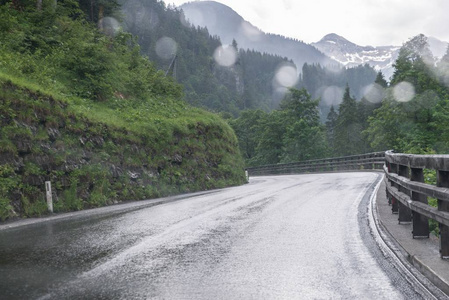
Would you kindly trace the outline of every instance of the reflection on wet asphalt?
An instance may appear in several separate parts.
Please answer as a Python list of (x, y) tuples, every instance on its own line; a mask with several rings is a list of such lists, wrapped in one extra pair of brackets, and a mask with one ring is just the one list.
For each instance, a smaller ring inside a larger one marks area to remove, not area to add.
[(89, 220), (73, 218), (67, 221), (46, 222), (30, 226), (0, 231), (0, 299), (394, 299), (409, 298), (414, 292), (404, 293), (404, 284), (392, 281), (378, 264), (380, 258), (370, 252), (360, 234), (358, 218), (360, 201), (379, 175), (372, 173), (346, 173), (342, 174), (316, 174), (253, 178), (248, 185), (222, 190), (214, 193), (111, 216), (96, 217)]

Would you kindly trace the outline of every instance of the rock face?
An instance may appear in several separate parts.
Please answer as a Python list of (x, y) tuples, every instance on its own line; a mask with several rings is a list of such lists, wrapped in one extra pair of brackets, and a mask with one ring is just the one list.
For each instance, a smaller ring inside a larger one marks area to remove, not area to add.
[[(137, 200), (242, 183), (244, 179), (243, 164), (240, 176), (234, 177), (232, 167), (227, 167), (230, 156), (235, 156), (238, 163), (238, 149), (236, 139), (223, 144), (218, 141), (228, 140), (221, 124), (211, 124), (193, 123), (169, 136), (162, 136), (157, 140), (151, 139), (144, 133), (133, 132), (120, 128), (113, 128), (102, 123), (93, 122), (70, 111), (66, 104), (50, 97), (4, 85), (2, 88), (8, 90), (9, 97), (0, 96), (0, 220), (16, 216), (35, 216), (46, 212), (44, 181), (51, 181), (54, 192), (54, 207), (56, 212), (96, 207), (128, 200)], [(218, 147), (219, 151), (213, 152), (207, 145)]]

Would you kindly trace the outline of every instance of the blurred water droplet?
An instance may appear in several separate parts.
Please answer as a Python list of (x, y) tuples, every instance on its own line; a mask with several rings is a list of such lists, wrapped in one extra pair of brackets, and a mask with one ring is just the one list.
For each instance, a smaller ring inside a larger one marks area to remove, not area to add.
[(177, 51), (177, 44), (172, 38), (166, 37), (162, 37), (156, 42), (156, 46), (155, 49), (156, 53), (160, 58), (168, 60), (169, 59), (173, 58)]
[(110, 36), (114, 36), (118, 33), (120, 29), (120, 25), (118, 21), (114, 18), (110, 17), (105, 17), (101, 19), (100, 19), (98, 23), (98, 25), (103, 31), (106, 35)]
[(401, 102), (407, 102), (413, 99), (415, 95), (415, 89), (414, 87), (411, 83), (404, 81), (395, 86), (393, 89), (393, 95), (396, 101)]
[(277, 70), (275, 77), (276, 82), (281, 86), (286, 87), (292, 87), (296, 84), (298, 80), (298, 76), (297, 71), (295, 67), (290, 65), (286, 65), (281, 67)]
[(215, 60), (219, 65), (227, 67), (234, 65), (237, 59), (237, 53), (233, 46), (226, 45), (224, 46), (219, 46), (215, 51), (213, 56)]
[(363, 97), (367, 100), (372, 103), (380, 103), (384, 97), (385, 95), (385, 89), (381, 86), (378, 84), (374, 83), (367, 86), (363, 89)]
[(331, 106), (331, 105), (338, 106), (342, 101), (343, 96), (344, 92), (342, 88), (335, 86), (330, 86), (325, 88), (321, 96), (322, 99), (326, 105)]

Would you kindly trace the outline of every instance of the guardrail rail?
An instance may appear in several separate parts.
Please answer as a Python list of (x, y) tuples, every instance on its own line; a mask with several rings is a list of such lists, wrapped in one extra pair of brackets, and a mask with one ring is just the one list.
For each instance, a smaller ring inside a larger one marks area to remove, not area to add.
[(385, 152), (375, 152), (364, 154), (340, 157), (310, 160), (291, 163), (268, 165), (247, 168), (249, 176), (272, 175), (291, 174), (321, 172), (351, 171), (360, 170), (382, 170), (385, 160)]
[[(439, 232), (440, 254), (441, 258), (449, 259), (449, 155), (418, 155), (394, 153), (388, 150), (385, 154), (385, 163), (384, 167), (387, 197), (392, 207), (392, 212), (398, 214), (398, 218), (399, 224), (404, 223), (412, 223), (413, 228), (412, 235), (413, 238), (429, 238), (429, 218), (438, 222), (439, 226)], [(436, 186), (424, 183), (424, 169), (434, 170), (436, 173), (437, 182)], [(433, 207), (428, 204), (428, 197), (432, 197), (437, 199), (438, 207)]]

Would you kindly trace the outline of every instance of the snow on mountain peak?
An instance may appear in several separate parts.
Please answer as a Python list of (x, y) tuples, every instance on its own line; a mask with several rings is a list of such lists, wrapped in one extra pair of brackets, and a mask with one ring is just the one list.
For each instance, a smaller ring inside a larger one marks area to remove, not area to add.
[[(381, 71), (388, 80), (394, 71), (393, 64), (397, 58), (400, 46), (381, 46), (377, 47), (367, 46), (360, 46), (349, 41), (343, 37), (333, 33), (324, 36), (318, 43), (312, 43), (316, 48), (328, 56), (339, 62), (343, 65), (349, 67), (353, 67), (362, 64), (368, 64), (377, 70)], [(434, 56), (438, 59), (442, 57), (446, 51), (448, 44), (432, 37), (428, 37), (428, 41), (430, 49)]]
[(376, 69), (382, 71), (387, 79), (393, 74), (392, 65), (397, 56), (397, 53), (400, 47), (388, 46), (380, 47), (364, 46), (360, 46), (347, 40), (347, 39), (334, 33), (332, 33), (325, 36), (317, 43), (312, 43), (317, 49), (341, 63), (343, 66), (352, 67), (367, 63)]

